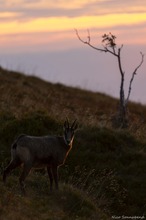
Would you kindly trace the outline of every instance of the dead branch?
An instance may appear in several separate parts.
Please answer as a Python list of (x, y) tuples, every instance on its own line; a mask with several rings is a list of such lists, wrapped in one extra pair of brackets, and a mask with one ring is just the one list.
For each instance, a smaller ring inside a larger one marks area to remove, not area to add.
[(91, 44), (91, 38), (89, 30), (87, 30), (88, 34), (87, 39), (89, 40), (85, 41), (80, 37), (80, 36), (77, 29), (75, 29), (76, 34), (78, 39), (83, 43), (87, 45), (96, 50), (103, 52), (108, 52), (115, 56), (117, 56), (117, 54), (109, 49), (107, 46), (103, 46), (104, 48), (104, 49), (96, 47)]
[(123, 126), (121, 127), (124, 128), (128, 126), (127, 108), (127, 104), (129, 100), (129, 98), (131, 93), (132, 85), (134, 78), (137, 73), (138, 69), (140, 68), (143, 63), (144, 59), (144, 54), (140, 53), (141, 55), (141, 61), (137, 67), (134, 70), (132, 74), (132, 76), (130, 80), (128, 93), (127, 98), (126, 100), (125, 98), (124, 83), (125, 77), (125, 73), (123, 70), (121, 60), (121, 51), (123, 47), (123, 45), (120, 46), (122, 47), (117, 47), (116, 42), (116, 36), (110, 33), (108, 34), (104, 34), (102, 37), (102, 48), (97, 47), (92, 44), (91, 43), (91, 38), (89, 30), (87, 30), (88, 35), (87, 36), (87, 41), (84, 41), (80, 36), (77, 29), (75, 29), (76, 34), (78, 39), (83, 43), (98, 51), (107, 53), (107, 52), (113, 55), (117, 58), (119, 69), (121, 77), (120, 92), (120, 101), (118, 118), (116, 118), (116, 121), (119, 126)]
[(132, 84), (135, 76), (137, 74), (137, 70), (140, 68), (144, 61), (144, 55), (141, 51), (140, 53), (141, 55), (141, 59), (140, 63), (135, 69), (132, 74), (132, 76), (130, 80), (128, 94), (127, 98), (125, 103), (127, 104), (128, 103), (132, 88)]

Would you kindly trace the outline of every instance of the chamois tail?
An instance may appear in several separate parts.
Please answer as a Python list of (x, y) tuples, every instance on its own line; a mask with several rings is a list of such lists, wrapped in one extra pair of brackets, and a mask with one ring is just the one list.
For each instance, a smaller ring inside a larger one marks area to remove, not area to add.
[(17, 146), (17, 142), (16, 142), (12, 145), (12, 149), (15, 150), (16, 150)]
[(24, 134), (22, 134), (19, 136), (18, 137), (12, 145), (11, 148), (14, 150), (16, 150), (17, 146), (17, 142), (23, 137), (27, 135)]

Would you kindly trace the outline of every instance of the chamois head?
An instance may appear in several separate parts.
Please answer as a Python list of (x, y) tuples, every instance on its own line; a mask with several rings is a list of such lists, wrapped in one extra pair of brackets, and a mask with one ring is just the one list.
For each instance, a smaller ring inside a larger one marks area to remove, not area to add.
[(75, 130), (76, 130), (78, 126), (76, 122), (76, 120), (75, 120), (70, 127), (69, 123), (68, 118), (64, 123), (64, 138), (67, 145), (71, 145), (74, 137)]

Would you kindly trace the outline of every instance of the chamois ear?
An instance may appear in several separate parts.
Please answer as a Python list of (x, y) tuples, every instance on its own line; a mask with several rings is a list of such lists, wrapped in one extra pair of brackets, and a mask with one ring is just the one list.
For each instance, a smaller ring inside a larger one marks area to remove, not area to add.
[(67, 127), (69, 128), (69, 121), (67, 117), (66, 118)]
[(69, 127), (69, 122), (67, 117), (66, 120), (64, 123), (64, 129), (68, 129)]
[(74, 132), (78, 127), (78, 125), (76, 121), (78, 120), (76, 119), (73, 123), (71, 127), (72, 130), (73, 128)]

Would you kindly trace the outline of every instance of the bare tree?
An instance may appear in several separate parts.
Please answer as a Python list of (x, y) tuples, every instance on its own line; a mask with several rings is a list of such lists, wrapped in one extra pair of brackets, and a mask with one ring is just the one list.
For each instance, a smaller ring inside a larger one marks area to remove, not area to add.
[(120, 96), (118, 113), (114, 118), (114, 122), (116, 122), (116, 126), (124, 128), (128, 126), (128, 122), (127, 105), (128, 104), (132, 88), (132, 84), (135, 76), (136, 75), (138, 70), (141, 66), (144, 60), (144, 54), (141, 52), (140, 51), (141, 59), (139, 65), (137, 65), (137, 66), (132, 73), (132, 75), (129, 83), (128, 94), (126, 98), (125, 96), (124, 87), (125, 73), (123, 70), (121, 60), (121, 51), (123, 47), (123, 45), (120, 46), (122, 47), (117, 47), (116, 40), (116, 36), (111, 33), (107, 34), (104, 34), (102, 37), (102, 48), (94, 46), (91, 42), (91, 38), (89, 30), (86, 32), (88, 33), (87, 40), (85, 41), (81, 38), (79, 34), (77, 29), (75, 29), (76, 34), (79, 40), (83, 43), (98, 51), (108, 53), (116, 57), (118, 63), (120, 75), (121, 76), (120, 87)]

